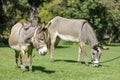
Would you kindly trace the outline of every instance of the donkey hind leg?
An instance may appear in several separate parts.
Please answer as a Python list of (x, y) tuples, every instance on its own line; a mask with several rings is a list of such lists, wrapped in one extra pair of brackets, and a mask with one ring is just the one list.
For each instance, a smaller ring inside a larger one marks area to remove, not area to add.
[(88, 63), (87, 54), (84, 46), (82, 49), (83, 55), (84, 53), (85, 63), (86, 65), (90, 65)]
[(55, 35), (54, 37), (51, 37), (50, 41), (51, 39), (50, 44), (50, 56), (51, 62), (54, 62), (54, 54), (55, 44), (54, 46), (56, 39)]
[(21, 68), (22, 72), (25, 72), (27, 70), (25, 66), (26, 62), (26, 57), (25, 52), (22, 48), (21, 53), (21, 55), (22, 59), (21, 57), (22, 63)]
[(22, 62), (22, 55), (20, 53), (20, 64), (23, 65)]
[(88, 65), (89, 65), (88, 62), (87, 55), (85, 47), (85, 44), (81, 44), (80, 46), (81, 50), (81, 54), (84, 55), (85, 60), (85, 64)]
[(32, 53), (33, 47), (30, 46), (28, 50), (28, 54), (29, 64), (29, 71), (33, 72), (32, 71)]
[(15, 49), (15, 64), (16, 62), (15, 67), (18, 68), (18, 64), (19, 56), (20, 51), (16, 51)]
[(78, 57), (77, 62), (80, 63), (81, 63), (81, 59), (80, 61), (81, 57), (80, 59), (81, 55), (81, 48), (79, 44), (79, 46)]

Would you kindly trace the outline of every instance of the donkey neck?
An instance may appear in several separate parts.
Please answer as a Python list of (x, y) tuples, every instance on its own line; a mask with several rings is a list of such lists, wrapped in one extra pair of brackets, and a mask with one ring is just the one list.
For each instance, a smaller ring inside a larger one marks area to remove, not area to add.
[(99, 44), (99, 43), (94, 32), (93, 33), (93, 29), (91, 33), (90, 31), (88, 35), (88, 40), (90, 44), (91, 48), (95, 47), (94, 46)]
[(90, 40), (89, 41), (91, 48), (92, 48), (100, 43), (98, 41), (94, 39), (95, 40), (92, 39)]
[(86, 32), (87, 38), (91, 46), (92, 49), (94, 46), (99, 44), (98, 39), (97, 41), (96, 35), (93, 30), (90, 24), (89, 23), (86, 27)]
[[(24, 36), (25, 43), (26, 42), (31, 42), (31, 38), (35, 35), (34, 34), (36, 27), (31, 27), (27, 30), (22, 29), (24, 30), (23, 31), (21, 34), (25, 35)], [(23, 39), (23, 36), (21, 36), (22, 37)]]

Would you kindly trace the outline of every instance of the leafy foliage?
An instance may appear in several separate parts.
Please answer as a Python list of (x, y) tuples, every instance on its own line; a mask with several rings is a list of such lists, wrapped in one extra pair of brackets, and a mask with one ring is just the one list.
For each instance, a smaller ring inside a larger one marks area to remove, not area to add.
[(119, 29), (120, 24), (119, 19), (120, 19), (119, 15), (120, 11), (120, 5), (119, 1), (115, 2), (114, 0), (107, 1), (109, 0), (52, 0), (52, 2), (48, 3), (44, 3), (43, 7), (41, 7), (41, 11), (40, 15), (41, 17), (41, 21), (43, 21), (47, 22), (51, 19), (56, 16), (60, 16), (70, 18), (81, 19), (85, 19), (89, 21), (93, 27), (97, 34), (99, 40), (102, 40), (107, 39), (109, 43), (110, 42), (112, 41), (115, 42), (120, 42), (120, 27)]
[(1, 0), (0, 3), (1, 4), (0, 7), (0, 34), (4, 34), (2, 33), (6, 31), (6, 32), (10, 33), (8, 31), (10, 30), (12, 25), (21, 20), (28, 20), (29, 18), (29, 14), (31, 7), (33, 7), (34, 6), (39, 8), (40, 12), (39, 11), (40, 22), (46, 22), (46, 23), (50, 21), (50, 20), (56, 16), (60, 16), (68, 18), (83, 19), (84, 19), (88, 20), (93, 27), (96, 32), (98, 37), (100, 41), (106, 39), (109, 41), (107, 42), (120, 42), (120, 5), (120, 1), (118, 0), (81, 0)]

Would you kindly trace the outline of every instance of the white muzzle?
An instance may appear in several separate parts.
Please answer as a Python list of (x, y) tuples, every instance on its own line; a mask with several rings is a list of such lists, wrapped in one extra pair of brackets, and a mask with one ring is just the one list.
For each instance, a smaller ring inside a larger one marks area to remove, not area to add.
[(47, 52), (47, 46), (45, 46), (38, 50), (39, 52), (39, 54), (44, 56)]

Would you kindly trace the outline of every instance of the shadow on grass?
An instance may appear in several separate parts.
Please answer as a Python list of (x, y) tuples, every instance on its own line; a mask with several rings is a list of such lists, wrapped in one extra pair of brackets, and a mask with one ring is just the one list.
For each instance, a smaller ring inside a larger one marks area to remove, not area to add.
[(9, 47), (9, 45), (0, 45), (0, 49), (2, 47)]
[[(46, 70), (45, 67), (37, 66), (32, 66), (32, 72), (37, 71), (41, 71), (45, 73), (50, 74), (51, 74), (56, 72), (52, 70)], [(26, 71), (29, 71), (29, 66), (26, 66)], [(16, 69), (21, 68), (19, 65), (17, 68), (16, 66)]]
[(107, 46), (120, 46), (120, 43), (111, 43), (109, 44), (104, 44)]
[[(64, 61), (64, 62), (73, 63), (79, 63), (75, 60), (55, 60), (55, 62)], [(81, 64), (85, 64), (85, 61), (81, 61)], [(89, 62), (87, 63), (91, 64), (93, 63)]]
[[(78, 61), (72, 60), (55, 60), (55, 62), (64, 61), (62, 62), (74, 63), (83, 64), (87, 66), (93, 65), (92, 64), (92, 62), (88, 62), (88, 65), (85, 64), (85, 61), (81, 61), (81, 63), (76, 62)], [(104, 66), (108, 67), (108, 66), (100, 64), (98, 67), (100, 67)]]
[(46, 70), (45, 67), (37, 66), (33, 66), (33, 72), (36, 71), (41, 71), (46, 73), (49, 74), (55, 73), (55, 71), (51, 70)]
[(69, 48), (69, 46), (57, 46), (56, 48), (58, 49)]

